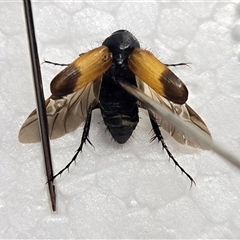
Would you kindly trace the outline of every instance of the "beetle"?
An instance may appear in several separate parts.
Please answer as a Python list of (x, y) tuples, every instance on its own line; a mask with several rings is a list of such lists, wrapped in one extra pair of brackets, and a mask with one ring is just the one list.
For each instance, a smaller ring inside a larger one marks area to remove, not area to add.
[[(177, 141), (182, 144), (186, 144), (194, 147), (203, 148), (203, 146), (179, 129), (176, 128), (165, 119), (155, 112), (151, 110), (123, 88), (120, 83), (125, 82), (140, 89), (144, 93), (179, 116), (188, 123), (197, 126), (199, 130), (211, 136), (209, 129), (201, 118), (186, 102), (188, 98), (188, 90), (184, 83), (169, 69), (170, 66), (185, 65), (184, 63), (167, 65), (158, 60), (151, 52), (140, 48), (139, 42), (133, 34), (126, 30), (118, 30), (104, 40), (101, 46), (79, 55), (79, 57), (54, 77), (50, 85), (52, 95), (45, 101), (49, 126), (49, 134), (51, 139), (55, 139), (75, 130), (81, 123), (85, 122), (80, 145), (72, 159), (54, 178), (60, 174), (66, 169), (75, 161), (85, 142), (91, 143), (88, 137), (90, 128), (92, 111), (99, 108), (106, 126), (115, 141), (120, 144), (124, 144), (131, 136), (139, 121), (138, 109), (141, 108), (147, 109), (154, 134), (152, 140), (156, 139), (161, 142), (168, 155), (187, 177), (193, 182), (193, 178), (179, 165), (169, 150), (162, 136), (160, 128), (164, 129)], [(38, 120), (36, 110), (34, 110), (25, 121), (19, 132), (19, 141), (23, 143), (31, 143), (40, 141), (38, 126)]]

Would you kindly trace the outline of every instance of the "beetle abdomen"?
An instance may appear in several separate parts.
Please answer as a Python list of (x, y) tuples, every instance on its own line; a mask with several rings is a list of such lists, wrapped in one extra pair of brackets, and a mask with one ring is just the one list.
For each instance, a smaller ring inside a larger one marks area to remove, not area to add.
[(117, 142), (121, 144), (126, 142), (130, 137), (132, 133), (139, 121), (138, 112), (137, 100), (132, 96), (125, 91), (119, 84), (113, 81), (109, 78), (105, 76), (103, 79), (99, 99), (100, 107), (104, 122), (110, 132), (112, 136)]

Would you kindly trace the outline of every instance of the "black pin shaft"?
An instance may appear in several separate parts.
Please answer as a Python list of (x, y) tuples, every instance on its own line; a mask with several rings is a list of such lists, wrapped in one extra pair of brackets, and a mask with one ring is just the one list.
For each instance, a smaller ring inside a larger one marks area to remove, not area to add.
[(42, 81), (39, 60), (37, 46), (36, 42), (32, 11), (31, 2), (30, 0), (23, 0), (24, 4), (25, 16), (27, 28), (28, 37), (32, 68), (34, 85), (36, 97), (37, 105), (37, 110), (39, 123), (40, 133), (41, 138), (46, 170), (47, 180), (50, 196), (53, 211), (56, 211), (56, 196), (54, 183), (52, 179), (53, 177), (53, 172), (50, 147), (49, 141), (48, 126), (46, 111), (45, 103), (42, 85)]

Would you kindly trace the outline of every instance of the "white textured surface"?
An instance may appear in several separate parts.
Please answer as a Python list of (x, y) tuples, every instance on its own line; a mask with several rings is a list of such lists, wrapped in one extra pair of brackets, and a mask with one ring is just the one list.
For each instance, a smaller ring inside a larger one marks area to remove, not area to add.
[[(236, 238), (240, 238), (240, 171), (224, 161), (211, 152), (198, 150), (179, 145), (166, 134), (164, 138), (178, 161), (195, 179), (197, 186), (189, 190), (190, 183), (168, 159), (158, 142), (149, 143), (151, 127), (146, 115), (142, 112), (140, 123), (132, 138), (121, 148), (112, 140), (103, 123), (99, 112), (95, 111), (93, 115), (90, 138), (96, 149), (86, 145), (75, 166), (71, 166), (69, 173), (65, 172), (57, 181), (58, 207), (58, 214), (51, 214), (45, 183), (45, 176), (40, 144), (22, 145), (17, 140), (18, 131), (22, 123), (35, 106), (29, 57), (22, 2), (0, 2), (0, 9), (0, 109), (1, 113), (0, 144), (0, 238), (7, 238)], [(189, 104), (204, 118), (212, 133), (213, 137), (237, 154), (240, 148), (240, 63), (240, 5), (234, 2), (218, 3), (177, 3), (162, 3), (153, 1), (149, 3), (111, 2), (92, 3), (78, 2), (73, 3), (65, 2), (34, 2), (33, 6), (40, 58), (56, 62), (69, 63), (81, 53), (100, 45), (102, 41), (114, 31), (123, 28), (128, 29), (136, 35), (143, 47), (149, 49), (165, 63), (191, 62), (191, 68), (179, 67), (172, 70), (188, 85), (190, 93)], [(82, 130), (81, 126), (77, 131), (51, 143), (55, 171), (60, 170), (71, 158), (80, 141)], [(49, 82), (62, 69), (45, 64), (41, 66), (46, 97), (49, 95)]]

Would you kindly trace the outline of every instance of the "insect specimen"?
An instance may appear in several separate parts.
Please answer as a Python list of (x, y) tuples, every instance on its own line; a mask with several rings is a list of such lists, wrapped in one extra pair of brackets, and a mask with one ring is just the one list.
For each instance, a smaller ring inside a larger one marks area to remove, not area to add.
[[(165, 119), (155, 112), (151, 110), (123, 88), (120, 83), (126, 82), (138, 88), (147, 95), (162, 105), (181, 117), (185, 121), (196, 126), (202, 131), (211, 136), (207, 127), (200, 117), (186, 102), (188, 98), (188, 91), (186, 85), (167, 67), (184, 64), (167, 65), (161, 62), (150, 52), (141, 48), (137, 39), (129, 32), (125, 30), (118, 30), (106, 39), (101, 46), (82, 54), (58, 74), (52, 81), (50, 86), (52, 95), (46, 101), (46, 106), (50, 138), (55, 139), (75, 130), (82, 122), (85, 122), (80, 145), (72, 159), (55, 177), (67, 169), (76, 158), (79, 152), (82, 151), (83, 145), (86, 141), (91, 143), (88, 137), (90, 128), (92, 111), (97, 108), (99, 108), (106, 126), (115, 141), (121, 144), (125, 143), (131, 136), (139, 121), (139, 108), (144, 108), (147, 110), (154, 133), (152, 140), (156, 139), (159, 140), (169, 156), (174, 162), (189, 179), (194, 182), (191, 176), (180, 166), (171, 153), (165, 143), (161, 133), (160, 128), (165, 129), (176, 140), (180, 143), (189, 145), (193, 147), (203, 147), (198, 142), (171, 124)], [(40, 142), (36, 109), (30, 115), (25, 122), (19, 132), (19, 141), (25, 143)]]

